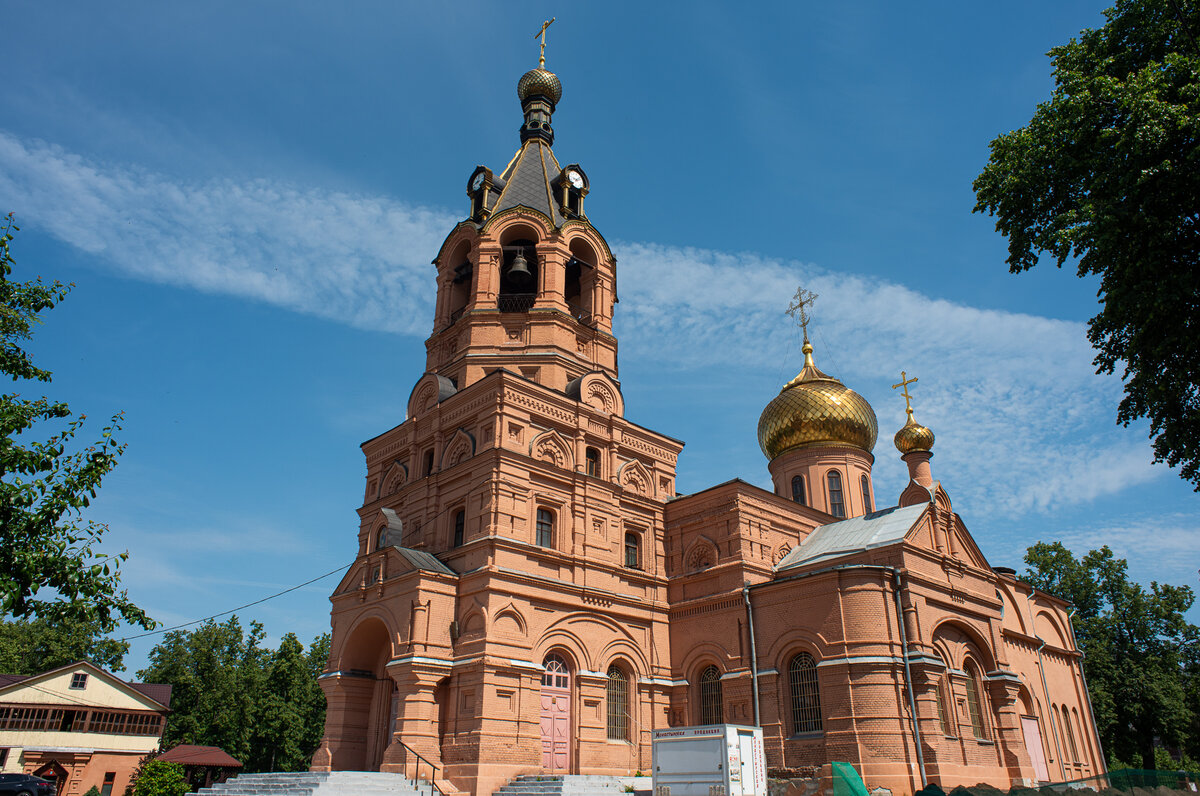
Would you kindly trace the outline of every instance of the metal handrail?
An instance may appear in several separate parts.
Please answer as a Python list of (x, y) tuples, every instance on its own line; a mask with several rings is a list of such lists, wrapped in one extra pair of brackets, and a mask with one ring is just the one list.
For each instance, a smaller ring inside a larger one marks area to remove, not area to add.
[(433, 791), (442, 796), (446, 796), (436, 782), (439, 767), (436, 766), (402, 741), (395, 740), (405, 751), (405, 759), (402, 764), (404, 768), (404, 775), (408, 777), (408, 754), (411, 753), (416, 759), (415, 769), (413, 779), (414, 783), (418, 782), (420, 778), (420, 766), (422, 762), (428, 766), (431, 772), (429, 783)]

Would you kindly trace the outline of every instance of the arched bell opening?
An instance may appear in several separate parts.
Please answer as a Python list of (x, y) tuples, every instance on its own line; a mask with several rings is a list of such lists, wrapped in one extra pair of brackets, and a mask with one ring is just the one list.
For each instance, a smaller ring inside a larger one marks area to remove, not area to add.
[(508, 229), (502, 237), (502, 255), (498, 307), (501, 312), (528, 312), (533, 306), (538, 293), (540, 265), (535, 234), (532, 229), (518, 226)]
[(464, 241), (452, 253), (449, 260), (452, 269), (448, 272), (447, 299), (446, 309), (448, 314), (448, 322), (453, 325), (461, 316), (470, 299), (473, 279), (473, 264), (470, 258), (470, 244)]
[(569, 248), (570, 254), (566, 268), (564, 291), (564, 296), (570, 312), (578, 320), (585, 324), (591, 325), (595, 303), (596, 271), (597, 257), (595, 251), (583, 240), (578, 238), (571, 241)]

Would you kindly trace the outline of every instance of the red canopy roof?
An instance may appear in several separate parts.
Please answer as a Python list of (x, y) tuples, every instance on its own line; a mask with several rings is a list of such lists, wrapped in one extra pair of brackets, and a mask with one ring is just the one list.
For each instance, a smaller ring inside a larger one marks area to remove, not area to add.
[(159, 755), (156, 759), (164, 761), (177, 763), (182, 765), (220, 767), (230, 768), (244, 765), (218, 747), (211, 746), (179, 745)]

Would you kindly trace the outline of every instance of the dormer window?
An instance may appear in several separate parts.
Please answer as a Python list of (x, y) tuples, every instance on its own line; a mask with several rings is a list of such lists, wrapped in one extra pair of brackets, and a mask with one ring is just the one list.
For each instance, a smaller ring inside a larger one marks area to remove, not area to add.
[(473, 173), (468, 183), (467, 193), (471, 200), (471, 220), (482, 221), (488, 214), (488, 196), (494, 185), (492, 172), (485, 167), (479, 165)]
[(563, 169), (555, 180), (553, 187), (558, 198), (560, 206), (559, 211), (568, 218), (584, 218), (583, 200), (588, 191), (588, 181), (583, 171), (576, 163)]

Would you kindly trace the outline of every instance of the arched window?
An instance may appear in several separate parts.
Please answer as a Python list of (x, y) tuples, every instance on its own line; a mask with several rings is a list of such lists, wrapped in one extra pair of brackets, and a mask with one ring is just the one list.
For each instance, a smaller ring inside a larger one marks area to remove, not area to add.
[(600, 459), (598, 450), (589, 446), (585, 451), (586, 475), (594, 477), (601, 477), (600, 464)]
[(974, 737), (980, 740), (987, 740), (987, 736), (982, 707), (981, 689), (977, 670), (974, 665), (968, 662), (964, 667), (967, 675), (967, 704)]
[(723, 707), (722, 690), (719, 671), (716, 666), (710, 665), (702, 671), (699, 679), (700, 715), (700, 724), (723, 724)]
[(864, 509), (865, 513), (871, 513), (873, 510), (873, 505), (871, 497), (870, 483), (868, 478), (864, 473), (860, 479)]
[(458, 547), (462, 545), (464, 541), (465, 517), (465, 510), (459, 510), (454, 514), (453, 535), (453, 546)]
[(554, 516), (553, 512), (548, 509), (538, 509), (537, 513), (536, 530), (536, 545), (549, 548), (553, 546)]
[(624, 546), (625, 556), (625, 567), (637, 569), (640, 568), (640, 539), (638, 533), (626, 533)]
[(544, 672), (542, 676), (542, 686), (561, 689), (568, 689), (570, 685), (570, 671), (565, 661), (560, 655), (551, 653), (543, 661)]
[(805, 485), (803, 475), (796, 475), (791, 479), (792, 500), (801, 505), (807, 505), (805, 493)]
[(841, 476), (837, 471), (833, 470), (828, 472), (827, 477), (829, 500), (829, 513), (835, 517), (842, 518), (846, 517), (844, 502)]
[(1067, 707), (1063, 704), (1062, 709), (1062, 721), (1064, 729), (1064, 734), (1066, 738), (1064, 749), (1064, 753), (1069, 752), (1071, 761), (1079, 761), (1079, 757), (1074, 736), (1070, 714)]
[(789, 665), (789, 681), (793, 730), (795, 734), (817, 732), (822, 731), (822, 722), (816, 662), (810, 654), (803, 652), (793, 657)]
[(379, 529), (376, 539), (375, 549), (379, 550), (384, 547), (387, 540), (387, 527)]
[(618, 665), (614, 664), (608, 668), (607, 676), (606, 695), (607, 717), (607, 739), (616, 740), (624, 741), (628, 740), (628, 679), (626, 675)]

